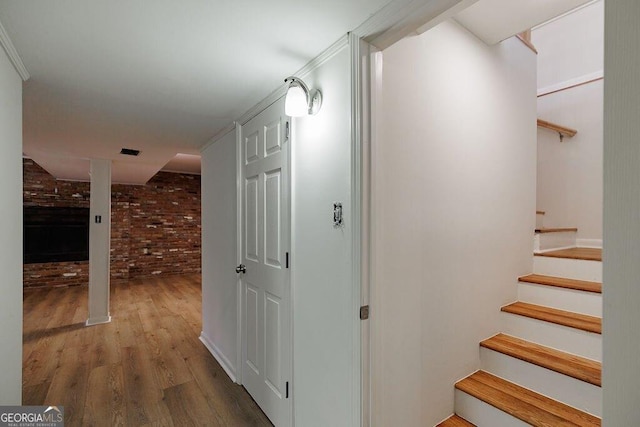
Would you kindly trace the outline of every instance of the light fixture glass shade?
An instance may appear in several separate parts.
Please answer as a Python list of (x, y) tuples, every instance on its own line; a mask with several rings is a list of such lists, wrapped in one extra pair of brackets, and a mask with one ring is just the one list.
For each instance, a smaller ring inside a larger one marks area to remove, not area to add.
[(298, 117), (307, 115), (309, 110), (308, 95), (306, 91), (297, 82), (293, 82), (288, 89), (285, 100), (285, 114), (292, 117)]

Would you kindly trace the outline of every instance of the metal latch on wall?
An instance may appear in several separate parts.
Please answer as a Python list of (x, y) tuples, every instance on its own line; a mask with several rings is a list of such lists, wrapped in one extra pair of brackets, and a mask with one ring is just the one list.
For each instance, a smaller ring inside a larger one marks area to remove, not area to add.
[(360, 319), (363, 320), (367, 320), (369, 317), (369, 306), (367, 305), (360, 307)]
[(342, 227), (343, 223), (343, 210), (342, 203), (340, 202), (335, 202), (333, 205), (333, 223), (334, 227)]

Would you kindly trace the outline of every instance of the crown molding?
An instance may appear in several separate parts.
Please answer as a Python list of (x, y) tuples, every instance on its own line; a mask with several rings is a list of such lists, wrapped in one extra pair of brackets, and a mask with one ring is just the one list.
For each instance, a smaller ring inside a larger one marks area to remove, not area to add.
[[(322, 65), (333, 57), (344, 48), (348, 46), (349, 39), (347, 34), (338, 40), (309, 62), (295, 73), (290, 75), (303, 78)], [(263, 111), (279, 99), (286, 94), (288, 86), (283, 79), (283, 83), (263, 100), (250, 109), (235, 121), (239, 124), (243, 125)]]
[(30, 75), (17, 51), (5, 29), (0, 21), (0, 44), (4, 49), (12, 63), (17, 73), (19, 74), (23, 81), (27, 81), (30, 77)]
[[(202, 152), (219, 140), (224, 136), (235, 129), (236, 124), (243, 125), (263, 111), (286, 94), (288, 85), (283, 82), (281, 85), (261, 101), (247, 111), (241, 116), (217, 132), (200, 150)], [(347, 34), (335, 42), (321, 53), (292, 75), (301, 78), (303, 78), (335, 56), (338, 53), (349, 45), (349, 35)]]
[(217, 142), (229, 133), (235, 130), (236, 122), (232, 121), (224, 127), (215, 133), (213, 137), (208, 140), (200, 149), (201, 155), (205, 151), (211, 146)]

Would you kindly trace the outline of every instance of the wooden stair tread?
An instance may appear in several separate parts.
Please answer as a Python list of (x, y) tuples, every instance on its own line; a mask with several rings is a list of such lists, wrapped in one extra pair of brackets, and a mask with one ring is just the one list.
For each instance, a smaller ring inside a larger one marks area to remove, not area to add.
[(435, 427), (476, 427), (475, 425), (458, 416), (454, 414), (450, 417), (439, 424)]
[(482, 371), (479, 371), (456, 383), (456, 388), (502, 411), (531, 425), (539, 427), (571, 425), (587, 427), (592, 426), (600, 426), (602, 422), (599, 418), (554, 400)]
[(602, 284), (598, 282), (594, 282), (558, 277), (533, 274), (532, 274), (518, 278), (520, 282), (532, 283), (537, 284), (557, 287), (596, 293), (602, 293)]
[(586, 260), (597, 261), (602, 261), (602, 249), (594, 248), (568, 248), (570, 249), (565, 249), (546, 252), (536, 253), (533, 255), (537, 256), (563, 258)]
[(599, 334), (601, 334), (602, 328), (601, 323), (601, 318), (537, 305), (521, 302), (516, 302), (501, 308), (501, 311), (524, 316), (561, 325)]
[(536, 229), (533, 231), (537, 234), (553, 233), (558, 232), (577, 232), (578, 229), (574, 227), (566, 227), (562, 228), (542, 228)]
[(597, 386), (601, 386), (601, 363), (575, 355), (557, 350), (501, 333), (495, 336), (481, 342), (481, 346), (507, 355), (577, 379)]

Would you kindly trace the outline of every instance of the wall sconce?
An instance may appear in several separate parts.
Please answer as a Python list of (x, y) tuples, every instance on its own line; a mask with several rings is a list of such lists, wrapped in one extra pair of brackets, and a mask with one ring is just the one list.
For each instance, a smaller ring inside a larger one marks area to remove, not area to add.
[(322, 94), (318, 89), (311, 92), (307, 85), (300, 79), (293, 76), (291, 76), (285, 79), (285, 83), (289, 83), (289, 85), (285, 100), (285, 114), (292, 117), (298, 117), (308, 115), (315, 115), (320, 109), (322, 102)]

